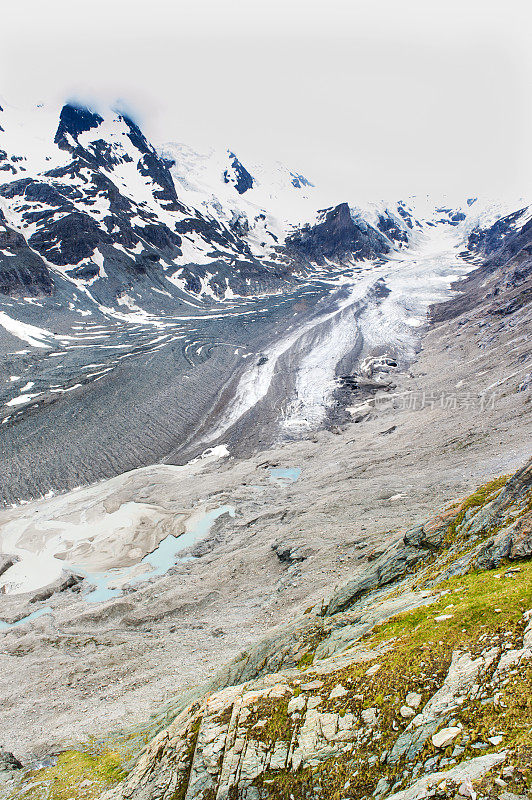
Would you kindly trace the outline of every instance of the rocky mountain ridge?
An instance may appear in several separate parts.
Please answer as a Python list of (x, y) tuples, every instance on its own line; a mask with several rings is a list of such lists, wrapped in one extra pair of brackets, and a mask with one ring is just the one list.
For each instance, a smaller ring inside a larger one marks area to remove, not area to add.
[[(245, 213), (238, 209), (237, 197), (251, 192), (256, 182), (234, 153), (227, 151), (216, 176), (220, 193), (224, 183), (230, 194), (206, 204), (203, 191), (199, 194), (189, 190), (194, 173), (175, 176), (176, 163), (168, 146), (161, 155), (126, 114), (115, 112), (103, 116), (87, 108), (67, 103), (61, 110), (53, 141), (47, 141), (40, 159), (32, 152), (21, 152), (12, 108), (2, 111), (1, 139), (1, 169), (6, 180), (0, 187), (0, 203), (8, 225), (25, 238), (34, 255), (33, 281), (20, 271), (17, 252), (3, 247), (1, 255), (5, 294), (47, 295), (57, 272), (74, 284), (82, 287), (101, 302), (109, 302), (129, 286), (138, 283), (148, 293), (152, 284), (179, 299), (182, 293), (201, 294), (204, 279), (208, 289), (218, 299), (235, 292), (243, 295), (283, 287), (335, 250), (339, 259), (367, 257), (387, 251), (398, 241), (406, 237), (399, 214), (392, 222), (388, 211), (382, 230), (357, 227), (348, 213), (342, 218), (359, 244), (345, 240), (343, 245), (319, 245), (319, 234), (310, 257), (294, 238), (287, 249), (284, 245), (287, 221), (280, 223), (267, 209), (247, 202)], [(299, 174), (283, 170), (280, 191), (291, 194), (303, 193), (303, 207), (311, 184)], [(312, 229), (312, 203), (306, 203), (307, 225)], [(180, 190), (199, 205), (191, 206), (181, 200)]]
[[(416, 231), (425, 226), (462, 224), (467, 217), (490, 219), (471, 198), (458, 207), (429, 207), (421, 212), (414, 201), (358, 205), (344, 201), (323, 206), (324, 196), (303, 176), (279, 164), (268, 167), (253, 163), (248, 169), (231, 150), (198, 153), (184, 145), (170, 143), (155, 149), (128, 114), (113, 110), (97, 112), (75, 103), (67, 103), (58, 111), (37, 106), (28, 116), (5, 104), (0, 111), (0, 202), (5, 246), (0, 249), (0, 270), (4, 295), (44, 297), (53, 291), (64, 299), (76, 289), (103, 305), (113, 305), (123, 292), (133, 288), (148, 308), (166, 303), (165, 294), (178, 305), (189, 295), (218, 298), (280, 290), (332, 261), (336, 265), (384, 255), (405, 246)], [(20, 240), (10, 245), (9, 230)], [(20, 253), (23, 237), (26, 252)]]

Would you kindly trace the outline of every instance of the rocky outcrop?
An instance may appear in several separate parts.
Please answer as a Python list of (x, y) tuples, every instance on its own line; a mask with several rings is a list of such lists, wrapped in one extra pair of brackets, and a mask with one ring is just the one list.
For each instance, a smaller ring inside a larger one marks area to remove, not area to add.
[(418, 780), (408, 789), (391, 795), (389, 800), (419, 800), (431, 795), (435, 790), (455, 787), (460, 797), (473, 797), (472, 780), (477, 781), (482, 778), (495, 767), (504, 762), (506, 753), (497, 753), (490, 755), (477, 757), (448, 770), (430, 774)]
[(374, 258), (389, 252), (390, 248), (389, 240), (379, 231), (360, 218), (353, 218), (348, 203), (342, 203), (335, 207), (321, 212), (321, 220), (314, 224), (305, 226), (286, 238), (285, 248), (290, 258), (299, 260), (304, 259), (310, 263), (325, 264), (327, 259), (341, 260), (347, 257), (362, 258)]
[(103, 118), (98, 114), (82, 106), (75, 105), (71, 103), (67, 103), (63, 107), (60, 113), (59, 124), (53, 141), (62, 149), (71, 150), (79, 135), (94, 128), (96, 128), (103, 122)]
[(504, 528), (482, 545), (473, 565), (478, 569), (493, 569), (499, 567), (504, 560), (516, 561), (532, 557), (532, 513), (528, 513), (518, 519), (508, 527)]
[(0, 554), (0, 577), (9, 569), (19, 560), (18, 556), (14, 555), (4, 554)]
[(79, 592), (81, 589), (81, 584), (84, 579), (83, 576), (77, 575), (64, 569), (61, 576), (55, 581), (30, 597), (28, 603), (37, 603), (45, 601), (52, 597), (54, 594), (70, 590)]
[[(382, 701), (375, 701), (373, 686), (384, 667), (359, 649), (348, 659), (318, 662), (307, 672), (292, 671), (269, 675), (258, 681), (224, 689), (184, 711), (149, 744), (125, 782), (103, 795), (104, 800), (144, 800), (176, 798), (224, 798), (313, 797), (315, 788), (320, 786), (325, 797), (332, 796), (339, 771), (344, 785), (349, 782), (350, 797), (384, 796), (397, 797), (418, 797), (421, 789), (446, 781), (448, 792), (456, 791), (463, 781), (477, 780), (506, 764), (508, 752), (489, 741), (472, 741), (471, 729), (460, 723), (450, 727), (444, 726), (464, 705), (471, 704), (488, 669), (500, 661), (500, 649), (490, 648), (477, 657), (455, 651), (441, 687), (426, 701), (419, 714), (409, 723), (397, 709), (404, 692), (392, 699), (393, 715)], [(415, 703), (424, 695), (411, 693), (406, 698)], [(493, 751), (478, 754), (476, 746)], [(365, 658), (373, 664), (368, 669)]]
[(42, 258), (30, 248), (23, 236), (8, 225), (6, 218), (0, 208), (0, 294), (16, 296), (27, 296), (34, 297), (51, 295), (53, 291), (53, 282), (48, 268)]
[(0, 772), (5, 771), (10, 771), (19, 770), (23, 768), (22, 763), (10, 752), (0, 748)]
[[(531, 601), (532, 562), (523, 560), (525, 574), (503, 571), (490, 582), (483, 567), (448, 582), (448, 566), (464, 548), (477, 554), (486, 552), (487, 540), (478, 545), (478, 537), (486, 537), (496, 521), (516, 517), (509, 527), (518, 544), (529, 531), (531, 462), (509, 480), (492, 481), (465, 500), (406, 533), (403, 540), (386, 551), (371, 567), (362, 599), (352, 585), (336, 591), (324, 614), (295, 622), (243, 658), (239, 672), (235, 665), (218, 676), (219, 687), (182, 711), (146, 747), (126, 780), (103, 795), (101, 800), (199, 800), (336, 797), (417, 800), (437, 793), (438, 797), (487, 797), (502, 787), (521, 794), (532, 777), (528, 731), (531, 725), (532, 608), (522, 611)], [(479, 595), (487, 605), (481, 619), (476, 618)], [(491, 609), (489, 598), (496, 598), (502, 607)], [(522, 597), (518, 609), (510, 598)], [(340, 611), (349, 597), (350, 611)]]
[(254, 181), (251, 175), (238, 159), (234, 153), (228, 151), (230, 166), (224, 171), (223, 176), (224, 182), (232, 184), (240, 195), (253, 187)]

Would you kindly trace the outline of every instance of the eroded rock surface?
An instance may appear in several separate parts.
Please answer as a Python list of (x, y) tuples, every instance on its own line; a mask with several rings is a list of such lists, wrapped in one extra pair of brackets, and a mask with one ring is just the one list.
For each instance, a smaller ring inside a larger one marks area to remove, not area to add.
[[(104, 793), (102, 800), (148, 800), (181, 796), (194, 800), (213, 798), (332, 798), (342, 789), (348, 798), (386, 797), (395, 800), (417, 800), (438, 791), (438, 797), (481, 796), (510, 783), (521, 792), (531, 778), (531, 711), (528, 699), (532, 677), (532, 609), (522, 607), (531, 603), (532, 562), (523, 559), (522, 573), (475, 571), (448, 581), (448, 561), (457, 555), (456, 549), (479, 551), (478, 537), (487, 538), (496, 521), (527, 519), (530, 500), (531, 461), (510, 479), (494, 482), (415, 530), (440, 531), (428, 548), (417, 532), (406, 534), (401, 546), (409, 552), (415, 536), (423, 555), (387, 585), (386, 593), (377, 579), (362, 599), (353, 598), (350, 610), (294, 622), (274, 640), (246, 656), (247, 675), (253, 667), (260, 677), (217, 690), (182, 711), (148, 746), (124, 783)], [(313, 664), (275, 671), (266, 655), (270, 649), (290, 654), (294, 662), (302, 644), (312, 645)], [(500, 598), (501, 606), (484, 615), (484, 624), (473, 616), (479, 591)], [(398, 560), (399, 547), (395, 542), (380, 558)], [(513, 606), (514, 587), (524, 594), (519, 611)], [(237, 674), (229, 669), (220, 674), (218, 682), (235, 680)], [(427, 631), (420, 639), (415, 635), (421, 625)]]

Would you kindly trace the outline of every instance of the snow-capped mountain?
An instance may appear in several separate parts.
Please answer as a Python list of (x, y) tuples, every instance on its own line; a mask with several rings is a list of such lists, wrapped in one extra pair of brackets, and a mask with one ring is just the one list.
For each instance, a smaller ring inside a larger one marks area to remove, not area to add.
[(433, 206), (428, 198), (394, 202), (355, 203), (349, 198), (328, 198), (307, 177), (279, 163), (268, 165), (241, 158), (228, 148), (197, 152), (185, 144), (168, 143), (156, 148), (128, 115), (117, 111), (99, 112), (70, 103), (59, 110), (37, 107), (25, 115), (4, 103), (0, 112), (0, 289), (3, 294), (19, 296), (51, 295), (61, 286), (61, 293), (81, 292), (85, 298), (112, 308), (123, 294), (133, 289), (141, 306), (155, 310), (158, 306), (203, 297), (213, 300), (280, 291), (319, 267), (348, 264), (360, 259), (381, 257), (408, 244), (422, 228), (443, 223), (473, 228), (478, 225), (480, 203), (470, 199), (459, 205)]
[(514, 288), (522, 286), (521, 252), (528, 247), (530, 216), (525, 203), (495, 204), (473, 198), (436, 204), (428, 197), (374, 202), (328, 197), (307, 177), (280, 164), (266, 165), (224, 147), (201, 153), (181, 144), (153, 145), (129, 116), (118, 111), (102, 112), (70, 104), (56, 110), (38, 106), (25, 116), (3, 103), (0, 119), (0, 345), (5, 371), (0, 384), (3, 503), (63, 490), (145, 464), (192, 458), (218, 442), (232, 450), (265, 446), (342, 418), (344, 404), (352, 404), (360, 363), (380, 363), (383, 352), (391, 363), (406, 365), (413, 356), (430, 305), (451, 295), (451, 285), (488, 257), (495, 267), (501, 246), (515, 254), (503, 279)]
[[(2, 148), (0, 165), (7, 179), (0, 188), (1, 207), (5, 218), (6, 236), (22, 235), (38, 260), (42, 276), (60, 273), (79, 286), (91, 287), (91, 294), (105, 300), (117, 296), (124, 288), (145, 276), (168, 291), (181, 267), (192, 261), (204, 263), (208, 252), (209, 262), (240, 263), (248, 268), (244, 277), (235, 266), (233, 273), (236, 281), (248, 278), (259, 282), (261, 277), (247, 245), (227, 227), (187, 206), (178, 198), (168, 164), (145, 138), (135, 123), (122, 114), (111, 114), (107, 119), (87, 109), (66, 105), (61, 111), (53, 141), (29, 149), (29, 155), (16, 149), (16, 131), (7, 136), (7, 146)], [(12, 291), (26, 291), (28, 283), (4, 253), (4, 270), (9, 269), (13, 278), (4, 284)], [(197, 275), (188, 272), (183, 278), (183, 288), (200, 289)], [(198, 258), (189, 259), (190, 246), (199, 237)], [(3, 134), (10, 130), (10, 117), (3, 111), (2, 120)], [(45, 292), (48, 288), (45, 278), (35, 288)], [(223, 286), (218, 284), (218, 294), (223, 295)]]
[(269, 170), (256, 164), (244, 166), (233, 151), (215, 151), (203, 156), (183, 146), (167, 145), (157, 151), (130, 117), (116, 111), (104, 115), (69, 103), (60, 110), (54, 131), (50, 111), (40, 108), (26, 120), (6, 106), (0, 114), (0, 172), (0, 203), (3, 242), (1, 268), (3, 292), (13, 294), (50, 294), (58, 274), (100, 302), (111, 303), (132, 285), (149, 286), (178, 298), (191, 293), (222, 298), (235, 294), (246, 295), (278, 288), (330, 257), (338, 260), (382, 254), (407, 237), (407, 225), (400, 213), (382, 212), (373, 228), (342, 204), (317, 211), (321, 200), (308, 179), (278, 164)]

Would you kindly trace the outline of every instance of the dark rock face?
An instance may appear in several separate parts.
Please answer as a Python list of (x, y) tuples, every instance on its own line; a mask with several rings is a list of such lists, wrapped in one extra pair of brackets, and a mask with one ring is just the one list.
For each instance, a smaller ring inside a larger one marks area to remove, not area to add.
[(72, 104), (66, 104), (61, 111), (59, 123), (54, 140), (54, 141), (61, 149), (71, 149), (72, 146), (68, 138), (69, 136), (75, 139), (82, 133), (99, 126), (103, 121), (102, 117), (86, 108), (76, 106)]
[[(377, 228), (390, 239), (398, 243), (408, 243), (408, 236), (405, 230), (399, 227), (396, 221), (391, 217), (389, 213), (385, 215), (380, 215)], [(408, 226), (411, 227), (411, 222)]]
[(457, 510), (450, 510), (434, 517), (420, 525), (412, 528), (406, 532), (403, 538), (405, 545), (436, 551), (440, 549), (443, 543), (445, 533), (450, 525), (457, 516)]
[(520, 217), (526, 209), (521, 209), (513, 213), (496, 221), (492, 226), (486, 229), (473, 231), (470, 235), (468, 241), (468, 245), (469, 249), (487, 256), (492, 254), (503, 246), (508, 244), (508, 237), (511, 237), (514, 224), (518, 221)]
[(4, 215), (0, 209), (0, 294), (37, 297), (43, 295), (51, 295), (53, 291), (53, 282), (47, 266), (39, 256), (31, 250), (23, 236), (8, 226)]
[(474, 562), (476, 567), (480, 569), (495, 569), (506, 559), (514, 562), (532, 556), (532, 511), (520, 516), (514, 523), (505, 525), (506, 519), (506, 510), (510, 508), (524, 496), (529, 496), (532, 486), (532, 460), (515, 474), (506, 485), (504, 489), (494, 502), (487, 508), (485, 514), (479, 519), (486, 530), (500, 528), (497, 533), (480, 546)]
[[(17, 171), (16, 168), (9, 158), (5, 150), (0, 149), (0, 171), (8, 173), (16, 174)], [(4, 130), (0, 127), (0, 132)]]
[(242, 194), (253, 187), (253, 178), (246, 168), (243, 166), (234, 153), (229, 152), (229, 156), (231, 168), (224, 171), (223, 177), (225, 183), (232, 183), (239, 194)]
[[(32, 227), (27, 246), (23, 236), (10, 232), (11, 244), (26, 250), (24, 260), (1, 259), (0, 292), (6, 294), (51, 294), (53, 287), (52, 278), (38, 254), (77, 278), (88, 280), (98, 277), (101, 265), (92, 260), (97, 247), (108, 269), (108, 286), (94, 290), (105, 298), (118, 294), (136, 273), (139, 278), (148, 271), (161, 274), (160, 257), (170, 261), (181, 255), (181, 237), (173, 230), (159, 221), (152, 211), (120, 191), (121, 184), (112, 180), (112, 171), (117, 165), (134, 161), (128, 151), (136, 152), (136, 169), (152, 188), (154, 200), (165, 212), (172, 211), (183, 215), (187, 209), (178, 200), (167, 164), (160, 159), (133, 122), (125, 117), (117, 117), (135, 150), (125, 147), (118, 137), (107, 142), (97, 136), (88, 144), (80, 144), (80, 135), (99, 128), (104, 119), (87, 109), (67, 105), (62, 110), (55, 141), (61, 149), (72, 154), (72, 161), (65, 166), (52, 168), (38, 177), (25, 177), (0, 186), (0, 193), (16, 210), (22, 227)], [(125, 247), (135, 250), (135, 255), (124, 252)], [(102, 213), (94, 213), (94, 206), (102, 208)]]
[(494, 504), (494, 509), (500, 518), (502, 511), (513, 502), (521, 497), (532, 489), (532, 460), (531, 460), (514, 474), (507, 483)]
[(129, 130), (129, 138), (136, 149), (144, 155), (138, 162), (137, 167), (141, 175), (151, 178), (158, 187), (154, 192), (154, 196), (159, 200), (165, 203), (165, 208), (170, 211), (186, 212), (186, 207), (178, 200), (173, 180), (169, 170), (171, 164), (158, 156), (154, 149), (148, 142), (136, 124), (126, 116), (121, 116)]
[(335, 207), (322, 212), (322, 221), (312, 226), (308, 225), (286, 238), (285, 245), (288, 253), (294, 257), (302, 258), (311, 263), (323, 264), (325, 258), (340, 260), (349, 256), (357, 258), (368, 258), (378, 256), (389, 252), (390, 248), (382, 234), (373, 228), (362, 220), (354, 220), (347, 203), (343, 203)]
[(0, 748), (0, 771), (12, 771), (22, 769), (23, 765), (11, 752), (4, 750)]
[(246, 216), (241, 214), (235, 213), (229, 224), (230, 229), (238, 236), (246, 236), (249, 232), (249, 222)]
[(450, 208), (437, 208), (435, 212), (443, 216), (439, 221), (453, 226), (457, 226), (460, 222), (464, 221), (466, 217), (464, 213), (456, 211)]
[[(97, 223), (90, 217), (78, 211), (73, 212), (51, 222), (31, 237), (29, 241), (31, 245), (46, 257), (51, 262), (61, 266), (79, 263), (83, 259), (91, 257), (96, 247), (107, 240), (111, 244), (111, 239), (103, 234)], [(62, 243), (60, 247), (56, 246), (58, 241)]]
[(314, 185), (301, 174), (291, 173), (292, 178), (291, 183), (296, 188), (301, 188), (304, 186), (312, 187)]
[(502, 530), (484, 544), (475, 560), (474, 565), (476, 569), (497, 569), (504, 560), (515, 561), (526, 559), (532, 557), (532, 512), (519, 519), (514, 525)]
[[(124, 162), (132, 162), (132, 156), (122, 148), (100, 139), (94, 141), (88, 146), (81, 146), (77, 137), (84, 132), (97, 127), (104, 121), (100, 116), (85, 109), (77, 109), (66, 105), (61, 112), (60, 124), (55, 139), (59, 146), (90, 163), (96, 168), (105, 167), (112, 168)], [(141, 175), (151, 179), (155, 185), (154, 190), (154, 197), (163, 202), (167, 210), (185, 212), (186, 208), (178, 199), (168, 163), (159, 157), (135, 123), (125, 115), (119, 115), (118, 119), (123, 122), (129, 139), (138, 154), (137, 169)], [(70, 133), (70, 140), (65, 136)]]
[(414, 225), (414, 221), (412, 216), (406, 208), (403, 201), (399, 201), (397, 205), (397, 212), (403, 219), (409, 228), (412, 229)]

